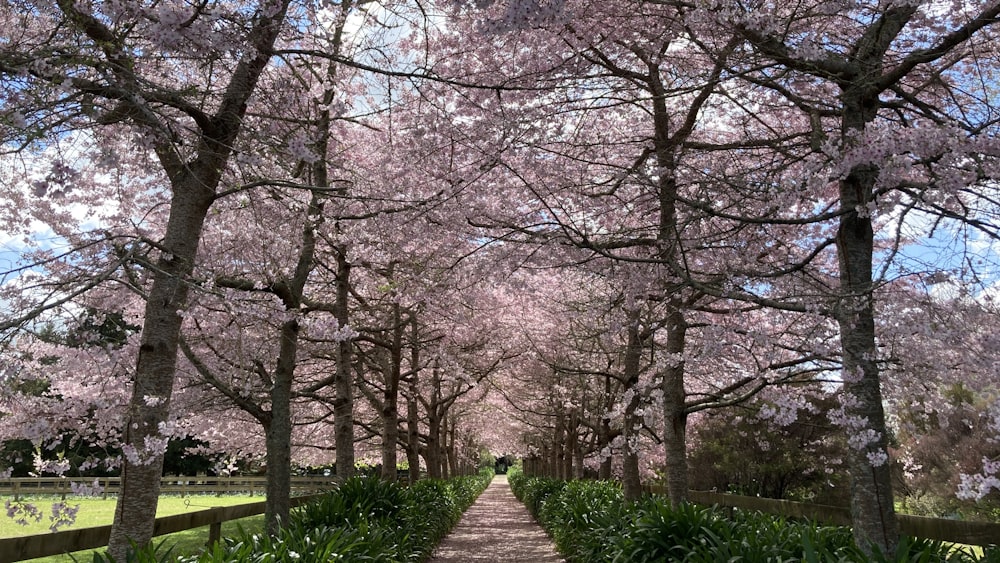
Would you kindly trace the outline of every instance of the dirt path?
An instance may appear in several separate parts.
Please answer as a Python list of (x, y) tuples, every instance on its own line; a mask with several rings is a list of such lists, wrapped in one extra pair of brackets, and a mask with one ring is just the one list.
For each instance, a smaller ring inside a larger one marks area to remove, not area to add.
[(453, 530), (440, 544), (430, 559), (432, 563), (492, 562), (516, 563), (565, 563), (563, 559), (558, 555), (551, 540), (530, 515), (525, 507), (513, 496), (505, 476), (497, 476), (486, 490), (466, 512)]

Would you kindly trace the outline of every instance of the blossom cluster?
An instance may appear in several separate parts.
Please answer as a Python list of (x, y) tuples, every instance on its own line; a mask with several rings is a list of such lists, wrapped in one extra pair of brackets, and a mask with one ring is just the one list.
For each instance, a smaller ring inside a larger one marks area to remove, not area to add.
[(797, 420), (799, 410), (806, 408), (805, 400), (802, 396), (784, 395), (777, 395), (772, 402), (762, 405), (757, 415), (760, 420), (769, 420), (780, 426), (788, 426), (792, 424)]
[[(21, 526), (25, 526), (42, 521), (44, 515), (41, 509), (29, 502), (7, 500), (5, 503), (6, 513), (8, 517)], [(63, 501), (52, 503), (49, 519), (50, 523), (49, 530), (55, 533), (61, 528), (75, 524), (80, 505), (70, 505)]]
[(100, 485), (99, 480), (95, 478), (91, 484), (76, 482), (71, 482), (70, 486), (74, 495), (94, 497), (99, 496), (104, 492), (104, 487)]
[(985, 458), (983, 460), (983, 472), (976, 474), (962, 474), (957, 493), (957, 497), (964, 500), (981, 500), (995, 490), (1000, 492), (1000, 459), (996, 460)]
[[(566, 9), (565, 0), (513, 0), (505, 3), (502, 7), (502, 13), (499, 17), (489, 18), (482, 24), (481, 29), (484, 33), (501, 33), (513, 30), (525, 29), (536, 26), (554, 23), (564, 15)], [(481, 1), (477, 4), (487, 4)]]
[(871, 467), (879, 467), (888, 462), (888, 453), (879, 445), (882, 439), (882, 434), (871, 427), (869, 420), (865, 417), (852, 414), (848, 411), (858, 406), (859, 402), (856, 397), (848, 393), (843, 393), (841, 400), (841, 406), (837, 409), (832, 410), (829, 414), (830, 421), (843, 428), (848, 438), (848, 445), (857, 452), (865, 452)]
[(43, 459), (41, 449), (36, 449), (33, 459), (34, 472), (36, 475), (51, 474), (60, 476), (65, 474), (71, 467), (70, 461), (62, 457), (52, 460)]
[(41, 511), (33, 504), (22, 501), (16, 501), (6, 500), (5, 505), (8, 518), (12, 519), (18, 524), (24, 526), (29, 525), (32, 521), (37, 522), (41, 521), (43, 515)]
[(321, 158), (310, 147), (313, 141), (308, 138), (303, 132), (297, 132), (290, 137), (287, 142), (287, 146), (288, 150), (294, 158), (296, 160), (312, 164), (316, 162)]
[(75, 522), (80, 506), (79, 504), (71, 506), (64, 502), (52, 503), (50, 519), (51, 524), (49, 528), (51, 532), (57, 532), (62, 527), (71, 525)]

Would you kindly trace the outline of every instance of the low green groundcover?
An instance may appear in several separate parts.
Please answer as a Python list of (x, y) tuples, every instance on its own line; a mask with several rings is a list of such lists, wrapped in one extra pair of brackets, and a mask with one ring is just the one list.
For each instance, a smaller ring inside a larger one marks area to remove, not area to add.
[(513, 491), (552, 536), (563, 555), (572, 563), (633, 563), (674, 561), (696, 563), (741, 562), (879, 562), (1000, 562), (1000, 549), (994, 546), (981, 553), (935, 541), (905, 538), (896, 559), (866, 556), (854, 544), (849, 528), (817, 525), (764, 514), (685, 505), (675, 508), (663, 496), (648, 496), (635, 503), (625, 503), (619, 484), (606, 481), (566, 481), (526, 476), (516, 472), (508, 476)]

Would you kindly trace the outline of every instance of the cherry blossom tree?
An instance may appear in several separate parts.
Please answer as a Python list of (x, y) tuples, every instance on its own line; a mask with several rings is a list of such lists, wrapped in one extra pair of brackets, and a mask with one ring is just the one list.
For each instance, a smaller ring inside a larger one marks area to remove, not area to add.
[[(875, 326), (874, 290), (877, 279), (873, 266), (876, 244), (872, 218), (881, 210), (925, 209), (993, 231), (973, 213), (957, 213), (933, 202), (936, 197), (976, 200), (982, 194), (980, 179), (992, 176), (989, 158), (995, 151), (982, 135), (993, 124), (988, 115), (969, 111), (971, 107), (984, 107), (984, 100), (960, 73), (989, 76), (993, 70), (976, 62), (976, 54), (985, 41), (992, 41), (991, 24), (996, 21), (996, 6), (974, 6), (948, 13), (917, 5), (856, 5), (837, 18), (821, 15), (823, 3), (813, 6), (763, 7), (721, 6), (713, 15), (737, 28), (764, 59), (760, 64), (779, 75), (764, 73), (746, 76), (748, 80), (783, 94), (790, 104), (811, 117), (815, 151), (829, 155), (829, 165), (814, 175), (816, 189), (837, 188), (829, 209), (836, 214), (837, 288), (832, 311), (840, 327), (845, 405), (842, 422), (853, 436), (867, 436), (865, 444), (855, 440), (851, 458), (853, 522), (858, 545), (892, 554), (898, 540), (886, 447), (887, 434), (882, 403)], [(935, 77), (948, 75), (954, 86)]]
[[(259, 177), (245, 187), (234, 188), (236, 204), (220, 210), (211, 233), (218, 258), (201, 266), (211, 285), (220, 289), (256, 293), (281, 303), (262, 304), (271, 314), (253, 310), (249, 315), (258, 323), (273, 327), (277, 334), (273, 363), (255, 354), (270, 348), (261, 346), (248, 355), (244, 347), (222, 365), (238, 366), (258, 376), (266, 391), (266, 401), (253, 401), (198, 356), (192, 347), (184, 345), (184, 353), (204, 380), (261, 423), (265, 429), (268, 474), (267, 517), (269, 530), (276, 531), (279, 522), (288, 519), (293, 417), (292, 404), (298, 390), (313, 395), (331, 382), (318, 377), (305, 386), (295, 384), (301, 337), (307, 338), (314, 346), (323, 341), (336, 347), (337, 401), (348, 406), (335, 415), (335, 425), (351, 430), (338, 439), (337, 452), (342, 477), (349, 477), (354, 465), (354, 448), (350, 340), (353, 334), (347, 325), (346, 295), (349, 288), (345, 243), (331, 241), (344, 233), (338, 222), (341, 210), (330, 210), (330, 198), (347, 202), (347, 172), (338, 169), (331, 145), (334, 135), (344, 135), (343, 128), (336, 127), (338, 101), (348, 98), (335, 61), (296, 60), (286, 55), (286, 64), (268, 77), (270, 85), (288, 81), (300, 85), (300, 89), (269, 89), (270, 97), (254, 109), (269, 118), (257, 132), (260, 139), (273, 142), (270, 151), (257, 150), (258, 162), (265, 154), (272, 157), (272, 163), (243, 163), (242, 174)], [(339, 57), (345, 49), (345, 26), (355, 7), (349, 3), (311, 15), (312, 27), (297, 44), (318, 43), (317, 48)], [(336, 298), (330, 302), (312, 296), (330, 285), (329, 281), (312, 279), (317, 265), (327, 259), (337, 262)], [(232, 250), (235, 236), (246, 237), (244, 244), (259, 249), (256, 253), (245, 252), (234, 261)], [(237, 316), (245, 313), (232, 307), (229, 294), (208, 308)], [(281, 248), (283, 240), (292, 240), (293, 253)], [(207, 346), (216, 357), (226, 357), (219, 347)], [(297, 237), (284, 229), (292, 224), (301, 230)], [(250, 228), (234, 229), (236, 222), (250, 224)], [(330, 215), (332, 227), (324, 228)]]
[[(195, 6), (109, 3), (105, 5), (60, 1), (49, 3), (7, 3), (3, 9), (4, 24), (17, 32), (3, 47), (0, 64), (5, 80), (3, 94), (6, 123), (13, 125), (17, 136), (5, 135), (5, 141), (20, 141), (27, 150), (35, 142), (58, 143), (76, 131), (109, 137), (138, 135), (146, 149), (139, 153), (154, 156), (162, 171), (163, 189), (170, 189), (169, 217), (152, 246), (156, 249), (126, 424), (126, 446), (136, 453), (124, 461), (122, 487), (109, 550), (116, 559), (123, 559), (130, 540), (142, 545), (149, 541), (158, 494), (163, 451), (149, 451), (148, 441), (158, 442), (168, 417), (183, 308), (203, 224), (240, 132), (241, 121), (260, 75), (270, 60), (271, 50), (282, 30), (289, 2), (263, 2), (253, 7), (216, 3)], [(4, 324), (11, 327), (47, 304), (43, 303)]]
[[(293, 267), (284, 267), (277, 258), (271, 264), (280, 267), (262, 279), (251, 278), (243, 271), (229, 272), (215, 270), (214, 286), (221, 292), (220, 299), (200, 298), (197, 308), (187, 310), (195, 317), (191, 332), (182, 336), (181, 348), (196, 373), (209, 385), (230, 399), (262, 425), (266, 439), (266, 463), (268, 480), (266, 513), (269, 530), (275, 532), (279, 522), (287, 519), (289, 507), (293, 415), (292, 411), (293, 391), (298, 363), (300, 332), (305, 332), (312, 340), (347, 338), (351, 336), (320, 312), (309, 315), (308, 298), (305, 292), (314, 263), (317, 224), (322, 221), (320, 196), (313, 192), (305, 206), (306, 218), (302, 223), (298, 251)], [(253, 375), (260, 379), (253, 387), (263, 387), (267, 405), (254, 399), (249, 386), (236, 384), (237, 380), (248, 383)], [(256, 292), (266, 295), (264, 299), (238, 298), (228, 289)], [(235, 225), (235, 213), (225, 213), (229, 229)], [(258, 334), (273, 330), (277, 337), (272, 340)], [(240, 263), (249, 264), (251, 257), (248, 252), (241, 257)], [(197, 353), (191, 343), (199, 343), (206, 354)], [(235, 350), (227, 350), (225, 338), (237, 346)], [(268, 216), (276, 218), (288, 215), (272, 211)], [(209, 362), (204, 355), (214, 356), (219, 362)], [(224, 372), (243, 371), (227, 377)], [(264, 205), (254, 205), (259, 212)]]

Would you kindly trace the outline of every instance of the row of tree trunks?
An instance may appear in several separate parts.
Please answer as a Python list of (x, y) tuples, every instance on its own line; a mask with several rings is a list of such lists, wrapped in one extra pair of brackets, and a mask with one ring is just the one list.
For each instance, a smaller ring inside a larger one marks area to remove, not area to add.
[(578, 409), (559, 410), (554, 417), (554, 425), (551, 430), (551, 438), (545, 438), (535, 445), (540, 452), (524, 459), (524, 470), (527, 474), (564, 479), (577, 479), (585, 477), (584, 458), (587, 453), (582, 435), (584, 428), (581, 423)]

